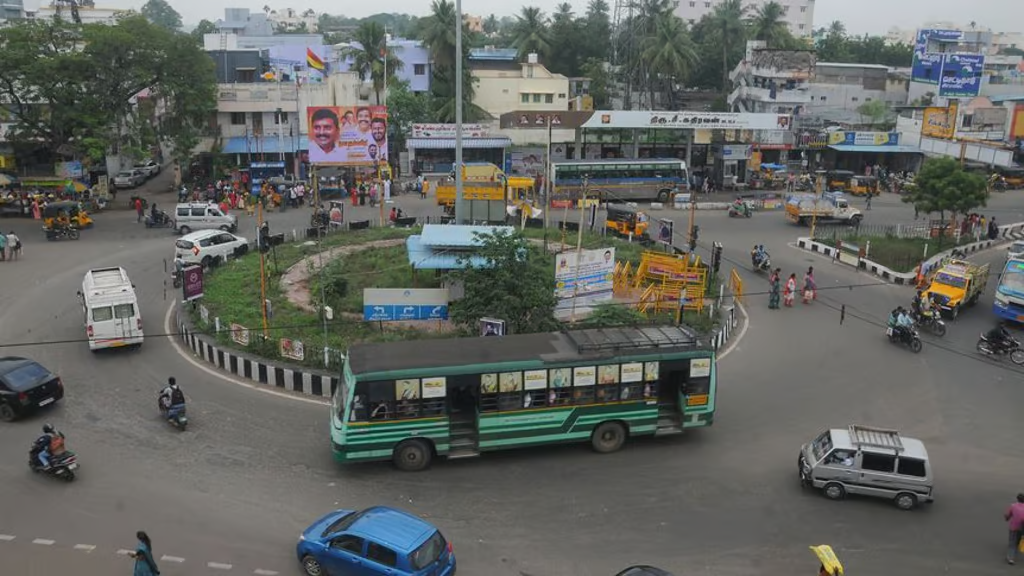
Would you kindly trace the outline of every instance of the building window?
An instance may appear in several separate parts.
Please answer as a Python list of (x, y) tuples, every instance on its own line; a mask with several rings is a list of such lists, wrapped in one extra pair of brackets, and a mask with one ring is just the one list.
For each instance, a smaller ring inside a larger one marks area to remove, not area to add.
[[(566, 98), (566, 94), (564, 93), (559, 93), (558, 96), (559, 99), (564, 99)], [(588, 93), (587, 92), (587, 90), (582, 90), (581, 92), (584, 94)]]
[(798, 28), (801, 30), (804, 30), (805, 28), (805, 24), (799, 24)]
[(541, 94), (537, 93), (533, 94), (532, 95), (532, 102), (535, 103), (540, 103), (541, 101)]
[(689, 6), (692, 8), (696, 7), (696, 1), (692, 0), (689, 2)]
[(246, 112), (232, 112), (230, 117), (231, 125), (246, 125)]
[(414, 75), (421, 76), (425, 75), (426, 69), (426, 64), (414, 64)]
[(803, 13), (805, 13), (807, 8), (807, 6), (801, 6), (800, 8), (800, 12)]
[(549, 93), (544, 95), (544, 102), (548, 104), (549, 104), (553, 103), (554, 97), (554, 95)]
[(276, 114), (279, 116), (276, 121), (280, 124), (288, 124), (289, 122), (288, 116), (288, 112), (282, 111), (281, 112)]
[(872, 98), (868, 97), (869, 98), (865, 98), (865, 102), (869, 102), (872, 101)]
[(825, 96), (820, 96), (819, 99), (822, 103), (823, 102), (827, 101), (827, 97)]
[(857, 97), (852, 97), (851, 100), (853, 102), (858, 102), (859, 100), (859, 98)]
[(522, 93), (520, 94), (521, 98), (521, 103), (529, 103), (530, 97), (531, 96), (527, 93)]
[(711, 2), (704, 2), (705, 9), (706, 8), (710, 8), (711, 6)]
[(790, 7), (791, 6), (783, 6), (783, 10), (784, 14), (788, 15), (788, 14)]

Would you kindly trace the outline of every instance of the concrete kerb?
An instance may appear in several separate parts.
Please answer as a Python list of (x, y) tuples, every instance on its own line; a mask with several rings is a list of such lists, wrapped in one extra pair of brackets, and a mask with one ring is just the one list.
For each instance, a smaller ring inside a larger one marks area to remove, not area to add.
[[(926, 272), (938, 265), (957, 251), (967, 254), (972, 254), (992, 247), (998, 244), (1024, 238), (1024, 222), (997, 227), (1000, 232), (995, 240), (983, 240), (952, 249), (937, 253), (924, 262), (922, 269)], [(861, 258), (857, 267), (870, 273), (875, 276), (898, 285), (913, 285), (917, 277), (917, 272), (902, 273), (898, 272), (865, 258)], [(799, 237), (796, 245), (801, 249), (820, 254), (833, 259), (838, 259), (837, 249), (811, 239), (807, 237)]]
[(338, 376), (329, 372), (270, 360), (224, 347), (218, 343), (214, 337), (193, 327), (187, 314), (182, 311), (179, 304), (175, 313), (178, 336), (185, 345), (198, 358), (230, 374), (261, 384), (287, 391), (319, 397), (330, 398), (339, 382)]

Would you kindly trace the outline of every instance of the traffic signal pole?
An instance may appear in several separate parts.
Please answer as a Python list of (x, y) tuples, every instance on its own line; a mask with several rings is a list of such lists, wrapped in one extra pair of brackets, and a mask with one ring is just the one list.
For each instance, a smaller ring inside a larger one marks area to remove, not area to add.
[(260, 306), (262, 313), (262, 318), (263, 334), (265, 339), (269, 339), (269, 327), (267, 313), (266, 286), (265, 261), (265, 253), (262, 245), (269, 240), (262, 236), (263, 214), (263, 194), (257, 201), (257, 219), (258, 223), (257, 232), (257, 248), (259, 252), (260, 264), (260, 279), (261, 299)]

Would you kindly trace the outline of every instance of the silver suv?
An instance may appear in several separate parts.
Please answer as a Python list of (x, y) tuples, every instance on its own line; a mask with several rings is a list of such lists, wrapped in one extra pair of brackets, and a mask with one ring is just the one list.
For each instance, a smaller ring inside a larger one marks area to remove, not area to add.
[(895, 430), (852, 425), (845, 429), (835, 428), (821, 433), (815, 440), (802, 446), (798, 459), (798, 471), (801, 485), (821, 489), (826, 497), (835, 500), (843, 499), (848, 493), (890, 499), (902, 510), (911, 510), (921, 502), (933, 502), (933, 475), (927, 451), (920, 440), (902, 436)]

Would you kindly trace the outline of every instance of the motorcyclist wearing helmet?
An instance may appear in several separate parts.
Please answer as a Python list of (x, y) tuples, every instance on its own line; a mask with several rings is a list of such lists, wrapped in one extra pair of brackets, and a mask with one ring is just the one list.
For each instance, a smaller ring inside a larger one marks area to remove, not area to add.
[(169, 377), (167, 386), (160, 392), (159, 401), (161, 406), (165, 411), (174, 406), (185, 404), (185, 397), (179, 386), (178, 386), (174, 377)]
[(42, 428), (43, 435), (36, 439), (34, 443), (31, 451), (33, 458), (39, 462), (43, 469), (50, 468), (51, 446), (56, 438), (64, 439), (64, 435), (49, 424), (44, 424)]
[(918, 290), (915, 295), (911, 303), (911, 310), (915, 316), (920, 316), (922, 309), (922, 303), (924, 298), (922, 290)]
[(992, 346), (993, 352), (999, 352), (1009, 348), (1013, 339), (1006, 327), (1007, 323), (1001, 320), (994, 328), (985, 334), (985, 338)]

